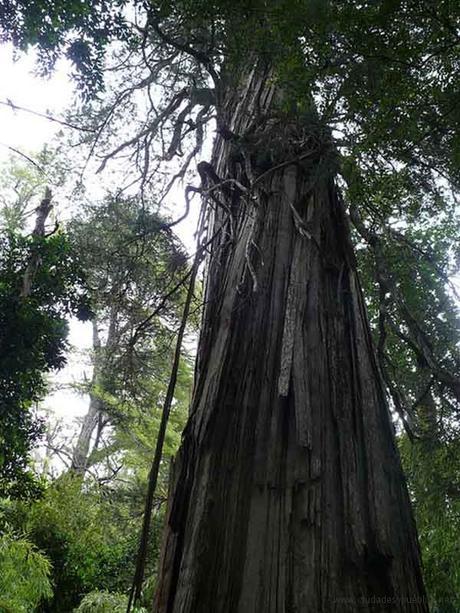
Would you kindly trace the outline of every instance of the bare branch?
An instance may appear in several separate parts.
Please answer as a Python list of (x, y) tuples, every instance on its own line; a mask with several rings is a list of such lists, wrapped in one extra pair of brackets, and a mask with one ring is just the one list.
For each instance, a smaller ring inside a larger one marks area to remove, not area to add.
[(88, 128), (81, 125), (76, 125), (48, 114), (38, 112), (31, 109), (27, 108), (17, 105), (9, 99), (5, 101), (0, 101), (0, 105), (6, 106), (14, 110), (18, 110), (22, 112), (28, 113), (33, 115), (61, 125), (75, 130), (87, 132), (91, 132), (92, 133), (96, 131), (94, 128)]

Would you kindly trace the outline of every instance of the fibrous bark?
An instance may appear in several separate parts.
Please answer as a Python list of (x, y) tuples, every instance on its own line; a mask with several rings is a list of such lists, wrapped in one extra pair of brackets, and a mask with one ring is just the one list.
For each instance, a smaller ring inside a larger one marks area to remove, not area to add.
[[(257, 168), (254, 155), (248, 153), (235, 163), (234, 142), (217, 137), (213, 160), (217, 178), (228, 180), (211, 201), (215, 209), (211, 235), (216, 235), (209, 260), (205, 310), (191, 412), (173, 474), (155, 609), (159, 613), (238, 613), (368, 611), (426, 611), (416, 534), (387, 404), (375, 356), (342, 203), (332, 173), (318, 172), (325, 154), (320, 143), (314, 157), (305, 127), (294, 121), (285, 125), (286, 149), (271, 161), (270, 169)], [(272, 77), (255, 67), (242, 89), (229, 96), (225, 116), (231, 134), (241, 135), (254, 130), (254, 116), (266, 116), (277, 105), (278, 93)], [(275, 147), (266, 120), (259, 144)], [(298, 163), (289, 161), (295, 150)]]

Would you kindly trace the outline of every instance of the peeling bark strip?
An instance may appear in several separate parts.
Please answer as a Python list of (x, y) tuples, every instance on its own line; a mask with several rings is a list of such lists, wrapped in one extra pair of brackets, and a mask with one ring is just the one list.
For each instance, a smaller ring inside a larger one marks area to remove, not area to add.
[[(231, 143), (218, 139), (213, 154), (218, 177), (232, 177), (245, 184), (257, 182), (255, 205), (231, 188), (219, 193), (226, 206), (215, 206), (214, 227), (222, 225), (231, 209), (233, 232), (220, 232), (220, 243), (213, 241), (208, 272), (206, 306), (198, 356), (196, 385), (189, 420), (174, 470), (155, 607), (156, 613), (322, 613), (368, 611), (426, 612), (416, 533), (373, 348), (342, 205), (332, 177), (320, 175), (313, 183), (311, 170), (305, 164), (276, 164), (274, 172), (259, 171), (250, 159), (237, 166), (231, 161)], [(228, 124), (233, 133), (244, 134), (259, 105), (262, 113), (272, 107), (276, 96), (273, 79), (254, 70), (243, 91), (236, 94), (228, 108)], [(260, 256), (252, 263), (259, 287), (254, 293), (248, 269), (246, 245), (253, 232)]]
[(288, 396), (291, 373), (293, 356), (295, 329), (296, 300), (297, 296), (296, 288), (294, 283), (290, 282), (288, 291), (285, 315), (281, 355), (280, 371), (278, 388), (280, 396), (284, 397)]

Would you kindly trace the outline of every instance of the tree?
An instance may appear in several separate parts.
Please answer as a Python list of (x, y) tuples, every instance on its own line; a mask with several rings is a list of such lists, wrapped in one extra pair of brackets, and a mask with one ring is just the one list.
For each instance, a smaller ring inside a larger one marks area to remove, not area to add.
[[(183, 286), (187, 278), (187, 258), (177, 238), (167, 228), (167, 223), (134, 199), (108, 197), (104, 203), (87, 207), (69, 224), (69, 231), (82, 254), (82, 262), (92, 288), (95, 316), (93, 323), (92, 379), (89, 385), (89, 406), (72, 453), (72, 470), (82, 476), (92, 463), (101, 462), (105, 454), (100, 447), (104, 432), (111, 428), (119, 432), (132, 428), (137, 419), (145, 419), (153, 412), (161, 394), (169, 366), (168, 361), (171, 334), (177, 323), (177, 310), (183, 296)], [(90, 452), (91, 441), (95, 432), (94, 445)], [(113, 454), (113, 443), (106, 444)], [(155, 377), (156, 387), (150, 380)]]
[(67, 331), (66, 315), (73, 314), (85, 319), (91, 315), (85, 284), (78, 258), (66, 236), (60, 232), (47, 234), (44, 227), (52, 207), (50, 190), (47, 191), (36, 210), (35, 227), (29, 236), (9, 230), (3, 235), (0, 255), (0, 302), (1, 306), (0, 337), (0, 389), (2, 400), (1, 423), (0, 486), (2, 496), (27, 496), (38, 491), (38, 484), (33, 474), (28, 468), (30, 451), (43, 432), (43, 423), (31, 413), (32, 404), (42, 398), (46, 389), (45, 374), (51, 370), (60, 368), (64, 365)]
[[(334, 178), (338, 170), (335, 146), (326, 127), (311, 108), (308, 93), (300, 100), (286, 89), (296, 73), (281, 61), (295, 61), (296, 42), (285, 28), (280, 41), (289, 47), (289, 57), (263, 48), (265, 54), (249, 49), (249, 67), (227, 65), (221, 91), (221, 131), (214, 148), (212, 185), (219, 194), (211, 232), (227, 223), (229, 238), (222, 233), (212, 246), (194, 400), (175, 472), (157, 603), (157, 611), (253, 610), (310, 609), (319, 611), (375, 609), (375, 599), (395, 598), (394, 610), (407, 610), (407, 599), (414, 598), (414, 610), (426, 610), (415, 533), (389, 419), (380, 372), (373, 350), (343, 206)], [(292, 23), (278, 13), (279, 22), (265, 12), (265, 23), (272, 35)], [(155, 26), (174, 47), (171, 22), (152, 19)], [(349, 188), (351, 215), (359, 231), (361, 225)], [(457, 383), (448, 374), (443, 381), (455, 393)], [(362, 16), (349, 5), (349, 11), (360, 23)], [(376, 237), (366, 236), (371, 247), (378, 247)], [(380, 34), (385, 23), (374, 24)], [(227, 23), (226, 35), (234, 35)]]
[[(379, 372), (373, 349), (343, 205), (334, 182), (334, 166), (320, 162), (335, 155), (327, 134), (314, 134), (300, 118), (282, 112), (282, 97), (273, 85), (271, 73), (258, 64), (238, 87), (240, 98), (226, 109), (230, 129), (239, 136), (251, 129), (249, 109), (262, 99), (261, 116), (276, 116), (274, 128), (263, 125), (257, 139), (268, 153), (279, 139), (279, 148), (266, 171), (250, 161), (252, 177), (232, 169), (229, 144), (218, 138), (213, 159), (218, 177), (229, 177), (251, 190), (252, 199), (245, 203), (245, 193), (237, 186), (222, 195), (222, 208), (216, 212), (214, 224), (233, 224), (234, 245), (225, 247), (225, 236), (213, 244), (206, 295), (208, 300), (200, 343), (197, 380), (189, 421), (176, 465), (157, 605), (158, 611), (241, 611), (303, 609), (322, 611), (373, 609), (372, 598), (396, 598), (396, 610), (407, 610), (406, 598), (420, 598), (415, 610), (426, 610), (415, 532)], [(235, 205), (247, 210), (238, 217), (228, 219), (226, 210)]]
[[(407, 422), (407, 409), (394, 385), (397, 375), (384, 363), (390, 346), (402, 345), (414, 373), (403, 390), (418, 409), (416, 392), (428, 378), (436, 412), (459, 397), (450, 324), (440, 342), (437, 323), (426, 329), (410, 308), (419, 298), (405, 294), (407, 270), (393, 261), (395, 242), (404, 241), (413, 255), (421, 245), (406, 229), (430, 217), (450, 216), (459, 179), (458, 122), (454, 75), (458, 64), (458, 8), (447, 2), (348, 2), (294, 2), (148, 3), (137, 41), (141, 53), (128, 65), (132, 78), (97, 116), (101, 132), (141, 89), (148, 90), (164, 76), (169, 89), (158, 109), (154, 100), (138, 130), (103, 156), (101, 171), (116, 155), (134, 151), (144, 187), (152, 152), (168, 161), (183, 154), (184, 140), (195, 129), (197, 143), (178, 172), (182, 177), (201, 144), (203, 124), (216, 115), (217, 135), (211, 163), (200, 163), (201, 191), (212, 211), (207, 242), (210, 251), (204, 316), (191, 414), (174, 472), (157, 604), (158, 611), (349, 610), (383, 610), (389, 597), (394, 611), (416, 610), (426, 611), (415, 530), (394, 439), (385, 388)], [(354, 224), (354, 243), (366, 250), (379, 296), (378, 345), (374, 352), (345, 212)], [(438, 258), (423, 249), (417, 258), (438, 266)], [(445, 276), (452, 258), (447, 244), (440, 272)], [(436, 304), (446, 293), (442, 290), (432, 294)]]

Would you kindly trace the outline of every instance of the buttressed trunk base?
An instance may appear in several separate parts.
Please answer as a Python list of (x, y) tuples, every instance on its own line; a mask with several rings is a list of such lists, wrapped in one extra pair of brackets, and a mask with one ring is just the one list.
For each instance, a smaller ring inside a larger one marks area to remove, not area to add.
[[(252, 187), (252, 201), (236, 184), (219, 191), (225, 206), (216, 206), (212, 233), (223, 227), (213, 244), (209, 263), (205, 314), (200, 342), (196, 384), (191, 413), (174, 469), (155, 609), (159, 613), (244, 613), (392, 611), (427, 612), (415, 529), (388, 410), (375, 358), (343, 208), (332, 176), (317, 176), (315, 182), (306, 164), (278, 164)], [(275, 97), (273, 82), (254, 73), (227, 111), (231, 131), (243, 134), (256, 103), (266, 110)], [(249, 183), (248, 163), (235, 165), (230, 142), (217, 138), (213, 160), (218, 176)]]

